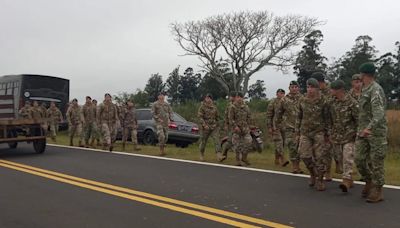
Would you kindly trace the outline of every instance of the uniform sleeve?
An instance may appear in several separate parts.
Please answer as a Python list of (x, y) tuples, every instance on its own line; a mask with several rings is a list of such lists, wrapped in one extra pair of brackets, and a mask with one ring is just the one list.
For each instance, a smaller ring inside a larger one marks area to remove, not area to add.
[(351, 110), (352, 117), (356, 124), (357, 122), (358, 124), (359, 112), (359, 107), (358, 103), (354, 98), (353, 100)]
[(72, 123), (71, 120), (71, 108), (69, 107), (66, 114), (67, 122), (71, 124)]
[(234, 106), (231, 106), (229, 109), (228, 119), (229, 119), (230, 126), (233, 128), (237, 127), (237, 124), (236, 124), (234, 112), (235, 110)]
[(268, 129), (272, 129), (273, 127), (274, 108), (275, 99), (274, 101), (274, 99), (270, 101), (267, 108), (266, 116), (266, 120)]
[(151, 112), (153, 116), (153, 119), (157, 122), (161, 121), (160, 120), (160, 119), (156, 103), (153, 103)]
[(324, 123), (325, 133), (326, 135), (330, 135), (331, 134), (332, 124), (333, 124), (332, 117), (332, 103), (330, 102), (325, 101), (324, 103), (323, 116), (325, 124)]
[(297, 135), (300, 134), (300, 129), (303, 116), (303, 112), (301, 104), (303, 102), (300, 100), (298, 104), (298, 114), (296, 118), (295, 125), (295, 132)]
[(379, 89), (375, 89), (372, 93), (371, 98), (371, 105), (372, 117), (370, 122), (367, 127), (369, 129), (373, 129), (377, 128), (380, 121), (385, 118), (385, 97), (382, 90), (381, 92)]
[(198, 110), (198, 116), (200, 123), (201, 126), (205, 126), (206, 124), (204, 118), (203, 104), (201, 104)]
[(173, 118), (173, 112), (171, 107), (168, 103), (168, 107), (169, 119), (170, 121), (174, 121)]

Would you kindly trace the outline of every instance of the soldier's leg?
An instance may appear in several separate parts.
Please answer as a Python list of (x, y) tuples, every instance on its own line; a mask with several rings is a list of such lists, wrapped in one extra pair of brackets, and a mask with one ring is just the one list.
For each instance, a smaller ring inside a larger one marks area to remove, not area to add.
[(370, 150), (370, 146), (368, 141), (364, 138), (360, 138), (356, 140), (356, 146), (355, 144), (356, 153), (355, 162), (358, 170), (361, 176), (364, 181), (369, 182), (371, 181), (371, 172), (369, 168), (370, 160), (370, 155), (369, 157)]
[(117, 129), (117, 125), (115, 124), (110, 124), (109, 129), (110, 127), (110, 136), (111, 140), (110, 151), (112, 151), (114, 146), (115, 141), (116, 143)]
[[(354, 142), (350, 142), (343, 145), (342, 144), (343, 162), (342, 160), (343, 166), (342, 183), (339, 187), (341, 188), (343, 192), (348, 192), (348, 191), (353, 185), (352, 173), (353, 171), (354, 159), (355, 149)], [(334, 145), (335, 149), (336, 145)], [(337, 151), (338, 150), (334, 151), (337, 152)]]
[(297, 174), (302, 174), (303, 172), (300, 168), (300, 155), (298, 150), (299, 146), (299, 142), (296, 139), (296, 137), (294, 129), (285, 129), (284, 134), (285, 142), (287, 145), (289, 152), (289, 158), (292, 164), (292, 173)]
[(101, 132), (103, 140), (103, 150), (105, 150), (109, 149), (109, 148), (111, 144), (111, 138), (109, 126), (105, 123), (101, 124)]
[(274, 144), (275, 150), (275, 165), (279, 165), (280, 163), (280, 158), (283, 154), (283, 145), (282, 147), (283, 140), (282, 135), (281, 135), (279, 130), (276, 130), (272, 132), (272, 139)]
[(123, 128), (122, 129), (122, 150), (125, 151), (126, 144), (129, 132), (129, 128), (125, 127)]
[(208, 139), (211, 134), (212, 131), (203, 129), (201, 133), (200, 140), (199, 148), (200, 154), (200, 160), (203, 161), (204, 161), (204, 155), (205, 149)]
[(221, 150), (220, 139), (220, 134), (218, 126), (215, 130), (214, 128), (212, 132), (211, 131), (211, 136), (213, 140), (215, 151), (217, 155), (217, 159), (221, 159), (222, 155), (221, 152), (222, 148)]
[(73, 146), (73, 139), (75, 135), (75, 133), (77, 129), (77, 125), (75, 125), (71, 124), (70, 126), (69, 124), (69, 134), (70, 144), (68, 145)]
[(313, 147), (312, 140), (308, 137), (304, 135), (301, 135), (299, 141), (299, 154), (306, 167), (309, 170), (310, 176), (309, 186), (313, 186), (315, 185), (316, 171), (315, 164), (313, 158)]
[(91, 134), (91, 125), (92, 124), (88, 123), (84, 125), (84, 130), (83, 132), (85, 144), (86, 147), (89, 147), (89, 141)]
[(331, 173), (332, 161), (333, 154), (332, 145), (331, 143), (324, 143), (323, 150), (325, 151), (326, 157), (326, 171), (324, 175), (325, 175), (325, 180), (328, 181), (332, 181)]
[(241, 162), (240, 145), (240, 137), (237, 133), (233, 133), (232, 136), (233, 151), (235, 152), (236, 158), (236, 165), (241, 166)]
[(139, 151), (142, 149), (138, 147), (137, 132), (137, 130), (134, 126), (131, 131), (131, 139), (133, 146), (133, 150), (135, 151)]
[(315, 160), (317, 171), (317, 176), (318, 174), (317, 181), (317, 186), (316, 186), (318, 191), (324, 191), (325, 189), (325, 185), (323, 181), (324, 175), (326, 171), (327, 167), (326, 163), (329, 158), (327, 157), (331, 157), (325, 149), (325, 143), (326, 145), (324, 133), (317, 133), (314, 137), (314, 145), (313, 145), (315, 156)]
[(242, 158), (241, 160), (244, 164), (249, 165), (250, 165), (250, 162), (248, 160), (248, 155), (252, 148), (252, 138), (250, 134), (249, 133), (245, 135), (244, 135), (242, 139), (243, 142), (241, 150), (242, 150), (241, 155), (242, 153)]
[(79, 124), (80, 128), (79, 134), (78, 132), (77, 134), (79, 138), (79, 147), (83, 147), (84, 146), (83, 143), (85, 136), (85, 132), (87, 128), (87, 124), (83, 124), (85, 125), (83, 127), (82, 124)]
[(228, 130), (228, 137), (227, 141), (223, 144), (222, 152), (222, 156), (223, 156), (221, 161), (225, 160), (227, 158), (227, 154), (230, 149), (232, 149), (233, 145), (232, 144), (232, 131)]
[(158, 124), (156, 127), (157, 132), (155, 133), (157, 133), (159, 146), (165, 146), (165, 137), (164, 130), (162, 125)]
[(387, 141), (386, 137), (378, 137), (374, 136), (369, 139), (371, 148), (370, 153), (371, 151), (371, 161), (372, 173), (371, 177), (373, 188), (367, 199), (367, 202), (376, 203), (382, 201), (383, 197), (382, 188), (385, 183), (384, 174), (384, 160), (386, 155), (387, 145)]
[(50, 135), (52, 140), (55, 141), (56, 139), (56, 135), (57, 135), (55, 127), (55, 124), (51, 123), (50, 126)]

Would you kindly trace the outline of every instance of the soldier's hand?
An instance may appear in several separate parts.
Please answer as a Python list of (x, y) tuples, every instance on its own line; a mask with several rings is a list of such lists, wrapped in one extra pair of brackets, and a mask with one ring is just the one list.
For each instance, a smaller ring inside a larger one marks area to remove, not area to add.
[(272, 128), (268, 128), (268, 132), (271, 136), (273, 133), (273, 129)]
[(209, 126), (208, 125), (204, 125), (204, 129), (207, 130), (209, 130)]
[(372, 133), (370, 129), (366, 128), (367, 129), (362, 130), (359, 135), (361, 137), (369, 137)]
[(234, 129), (235, 132), (240, 132), (240, 129), (237, 125)]

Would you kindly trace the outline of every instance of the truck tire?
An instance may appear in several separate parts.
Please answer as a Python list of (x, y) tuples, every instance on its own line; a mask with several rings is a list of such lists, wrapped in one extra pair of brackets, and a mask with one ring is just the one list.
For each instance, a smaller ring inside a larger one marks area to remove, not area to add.
[(46, 147), (46, 139), (39, 139), (41, 140), (37, 140), (33, 141), (33, 146), (36, 153), (40, 154), (44, 152)]

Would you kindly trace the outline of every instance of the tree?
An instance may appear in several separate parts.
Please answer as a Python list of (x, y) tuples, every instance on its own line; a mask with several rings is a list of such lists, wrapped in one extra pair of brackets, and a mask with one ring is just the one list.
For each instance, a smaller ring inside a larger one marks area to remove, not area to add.
[(182, 87), (181, 83), (181, 77), (179, 74), (179, 66), (178, 66), (170, 73), (168, 78), (166, 81), (166, 86), (169, 99), (172, 104), (179, 104), (180, 100), (180, 91)]
[(149, 106), (149, 102), (148, 95), (147, 93), (139, 89), (134, 93), (122, 92), (118, 93), (118, 95), (114, 95), (114, 99), (118, 105), (121, 105), (125, 103), (129, 100), (132, 100), (134, 103), (136, 108), (142, 108), (147, 107)]
[(208, 93), (210, 93), (213, 97), (214, 100), (216, 100), (220, 98), (224, 98), (229, 94), (224, 91), (226, 90), (221, 89), (221, 87), (217, 81), (214, 77), (211, 77), (209, 73), (208, 73), (203, 76), (199, 85), (199, 93), (201, 97), (203, 97)]
[(304, 92), (306, 91), (306, 82), (311, 76), (315, 72), (325, 72), (327, 67), (326, 60), (328, 59), (320, 53), (319, 45), (323, 42), (323, 33), (319, 30), (315, 30), (305, 36), (304, 41), (305, 45), (301, 48), (303, 49), (298, 53), (295, 63), (294, 69), (294, 73), (297, 75), (301, 90)]
[(224, 72), (220, 71), (220, 64), (225, 64), (229, 67), (233, 82), (233, 90), (247, 93), (249, 80), (252, 75), (266, 66), (274, 66), (283, 71), (292, 64), (293, 56), (290, 52), (290, 48), (296, 45), (300, 39), (313, 30), (320, 22), (315, 18), (295, 15), (281, 16), (276, 16), (266, 11), (255, 12), (245, 11), (240, 12), (213, 16), (200, 21), (191, 21), (184, 23), (175, 23), (171, 25), (171, 30), (175, 40), (181, 47), (187, 55), (198, 56), (202, 64), (202, 68), (218, 81), (222, 88), (227, 93), (232, 90), (229, 86), (224, 77)]
[(259, 99), (266, 98), (266, 95), (265, 90), (266, 92), (265, 84), (263, 80), (257, 80), (256, 82), (249, 87), (249, 91), (248, 92), (249, 96), (252, 100), (255, 99)]
[(155, 74), (152, 74), (150, 78), (149, 78), (144, 90), (148, 96), (149, 101), (152, 102), (156, 101), (158, 99), (158, 95), (162, 92), (164, 91), (165, 85), (163, 82), (162, 77), (159, 73)]
[(180, 91), (180, 97), (181, 101), (195, 100), (199, 100), (200, 95), (199, 92), (199, 85), (201, 81), (201, 75), (197, 73), (194, 73), (194, 72), (193, 68), (189, 67), (188, 67), (183, 74), (180, 79), (180, 86), (181, 84)]
[(395, 43), (397, 49), (395, 54), (389, 53), (391, 52), (385, 54), (378, 58), (377, 63), (378, 70), (376, 75), (378, 83), (381, 85), (384, 90), (385, 94), (389, 100), (395, 99), (399, 99), (400, 91), (400, 62), (399, 64), (400, 58), (400, 42)]

